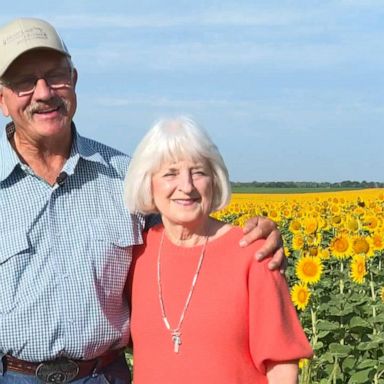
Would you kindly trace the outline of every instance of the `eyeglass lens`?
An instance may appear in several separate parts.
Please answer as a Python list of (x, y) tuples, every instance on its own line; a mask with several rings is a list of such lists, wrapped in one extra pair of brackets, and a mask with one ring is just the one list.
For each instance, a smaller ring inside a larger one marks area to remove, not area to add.
[(48, 73), (43, 76), (37, 76), (33, 75), (20, 78), (13, 81), (9, 83), (10, 88), (20, 96), (28, 95), (33, 93), (35, 89), (37, 81), (41, 79), (44, 79), (48, 86), (54, 89), (57, 89), (71, 86), (71, 82), (72, 72), (67, 69)]

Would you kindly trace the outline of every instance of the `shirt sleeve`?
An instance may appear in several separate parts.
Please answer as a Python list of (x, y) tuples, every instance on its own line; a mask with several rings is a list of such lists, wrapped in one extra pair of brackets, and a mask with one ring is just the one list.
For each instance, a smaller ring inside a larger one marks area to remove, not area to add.
[(133, 279), (135, 267), (137, 260), (143, 253), (145, 249), (147, 242), (147, 240), (148, 232), (144, 232), (143, 235), (143, 244), (139, 245), (134, 245), (133, 247), (132, 254), (132, 258), (126, 282), (124, 289), (124, 296), (128, 298), (130, 308), (131, 307), (132, 287), (133, 283)]
[(265, 374), (268, 363), (273, 362), (283, 362), (312, 357), (313, 351), (303, 330), (292, 302), (290, 298), (289, 291), (285, 278), (279, 271), (270, 271), (267, 266), (268, 260), (260, 262), (253, 261), (250, 267), (248, 279), (249, 299), (249, 326), (250, 350), (255, 365), (259, 370)]

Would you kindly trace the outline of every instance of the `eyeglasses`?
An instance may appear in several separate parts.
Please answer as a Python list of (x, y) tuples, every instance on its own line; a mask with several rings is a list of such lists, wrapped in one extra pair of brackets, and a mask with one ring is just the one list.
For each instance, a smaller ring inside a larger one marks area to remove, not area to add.
[(57, 70), (48, 73), (43, 76), (39, 76), (33, 75), (23, 77), (9, 81), (1, 79), (1, 81), (6, 87), (10, 88), (14, 92), (20, 97), (33, 94), (36, 88), (37, 80), (44, 79), (48, 86), (53, 89), (69, 88), (72, 87), (72, 83), (73, 71), (70, 69), (62, 69), (61, 70)]

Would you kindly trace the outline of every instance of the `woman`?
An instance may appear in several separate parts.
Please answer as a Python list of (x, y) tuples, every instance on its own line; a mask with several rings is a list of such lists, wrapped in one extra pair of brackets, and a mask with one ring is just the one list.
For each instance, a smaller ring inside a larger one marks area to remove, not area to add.
[(138, 211), (146, 214), (156, 212), (161, 214), (162, 224), (151, 228), (146, 235), (145, 243), (135, 249), (131, 278), (132, 306), (131, 329), (134, 351), (134, 384), (213, 383), (297, 383), (297, 359), (312, 356), (312, 351), (301, 327), (290, 299), (286, 282), (279, 272), (269, 272), (266, 262), (254, 261), (253, 254), (263, 242), (259, 241), (252, 246), (240, 250), (236, 244), (242, 235), (242, 230), (211, 218), (210, 213), (224, 207), (230, 200), (230, 186), (227, 169), (218, 150), (206, 133), (193, 120), (182, 118), (160, 121), (147, 134), (137, 148), (127, 174), (127, 180), (137, 180), (137, 184), (125, 183), (125, 203), (132, 212)]

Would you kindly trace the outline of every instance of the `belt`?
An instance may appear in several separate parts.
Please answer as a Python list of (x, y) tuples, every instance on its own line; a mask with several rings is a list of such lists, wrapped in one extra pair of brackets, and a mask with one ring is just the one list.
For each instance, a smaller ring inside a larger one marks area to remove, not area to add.
[(99, 357), (91, 360), (74, 360), (64, 357), (60, 357), (56, 359), (39, 363), (21, 360), (9, 355), (5, 355), (3, 358), (3, 362), (6, 370), (14, 371), (25, 374), (34, 375), (42, 381), (46, 383), (62, 384), (100, 372), (107, 366), (117, 359), (123, 352), (123, 348), (105, 353)]

